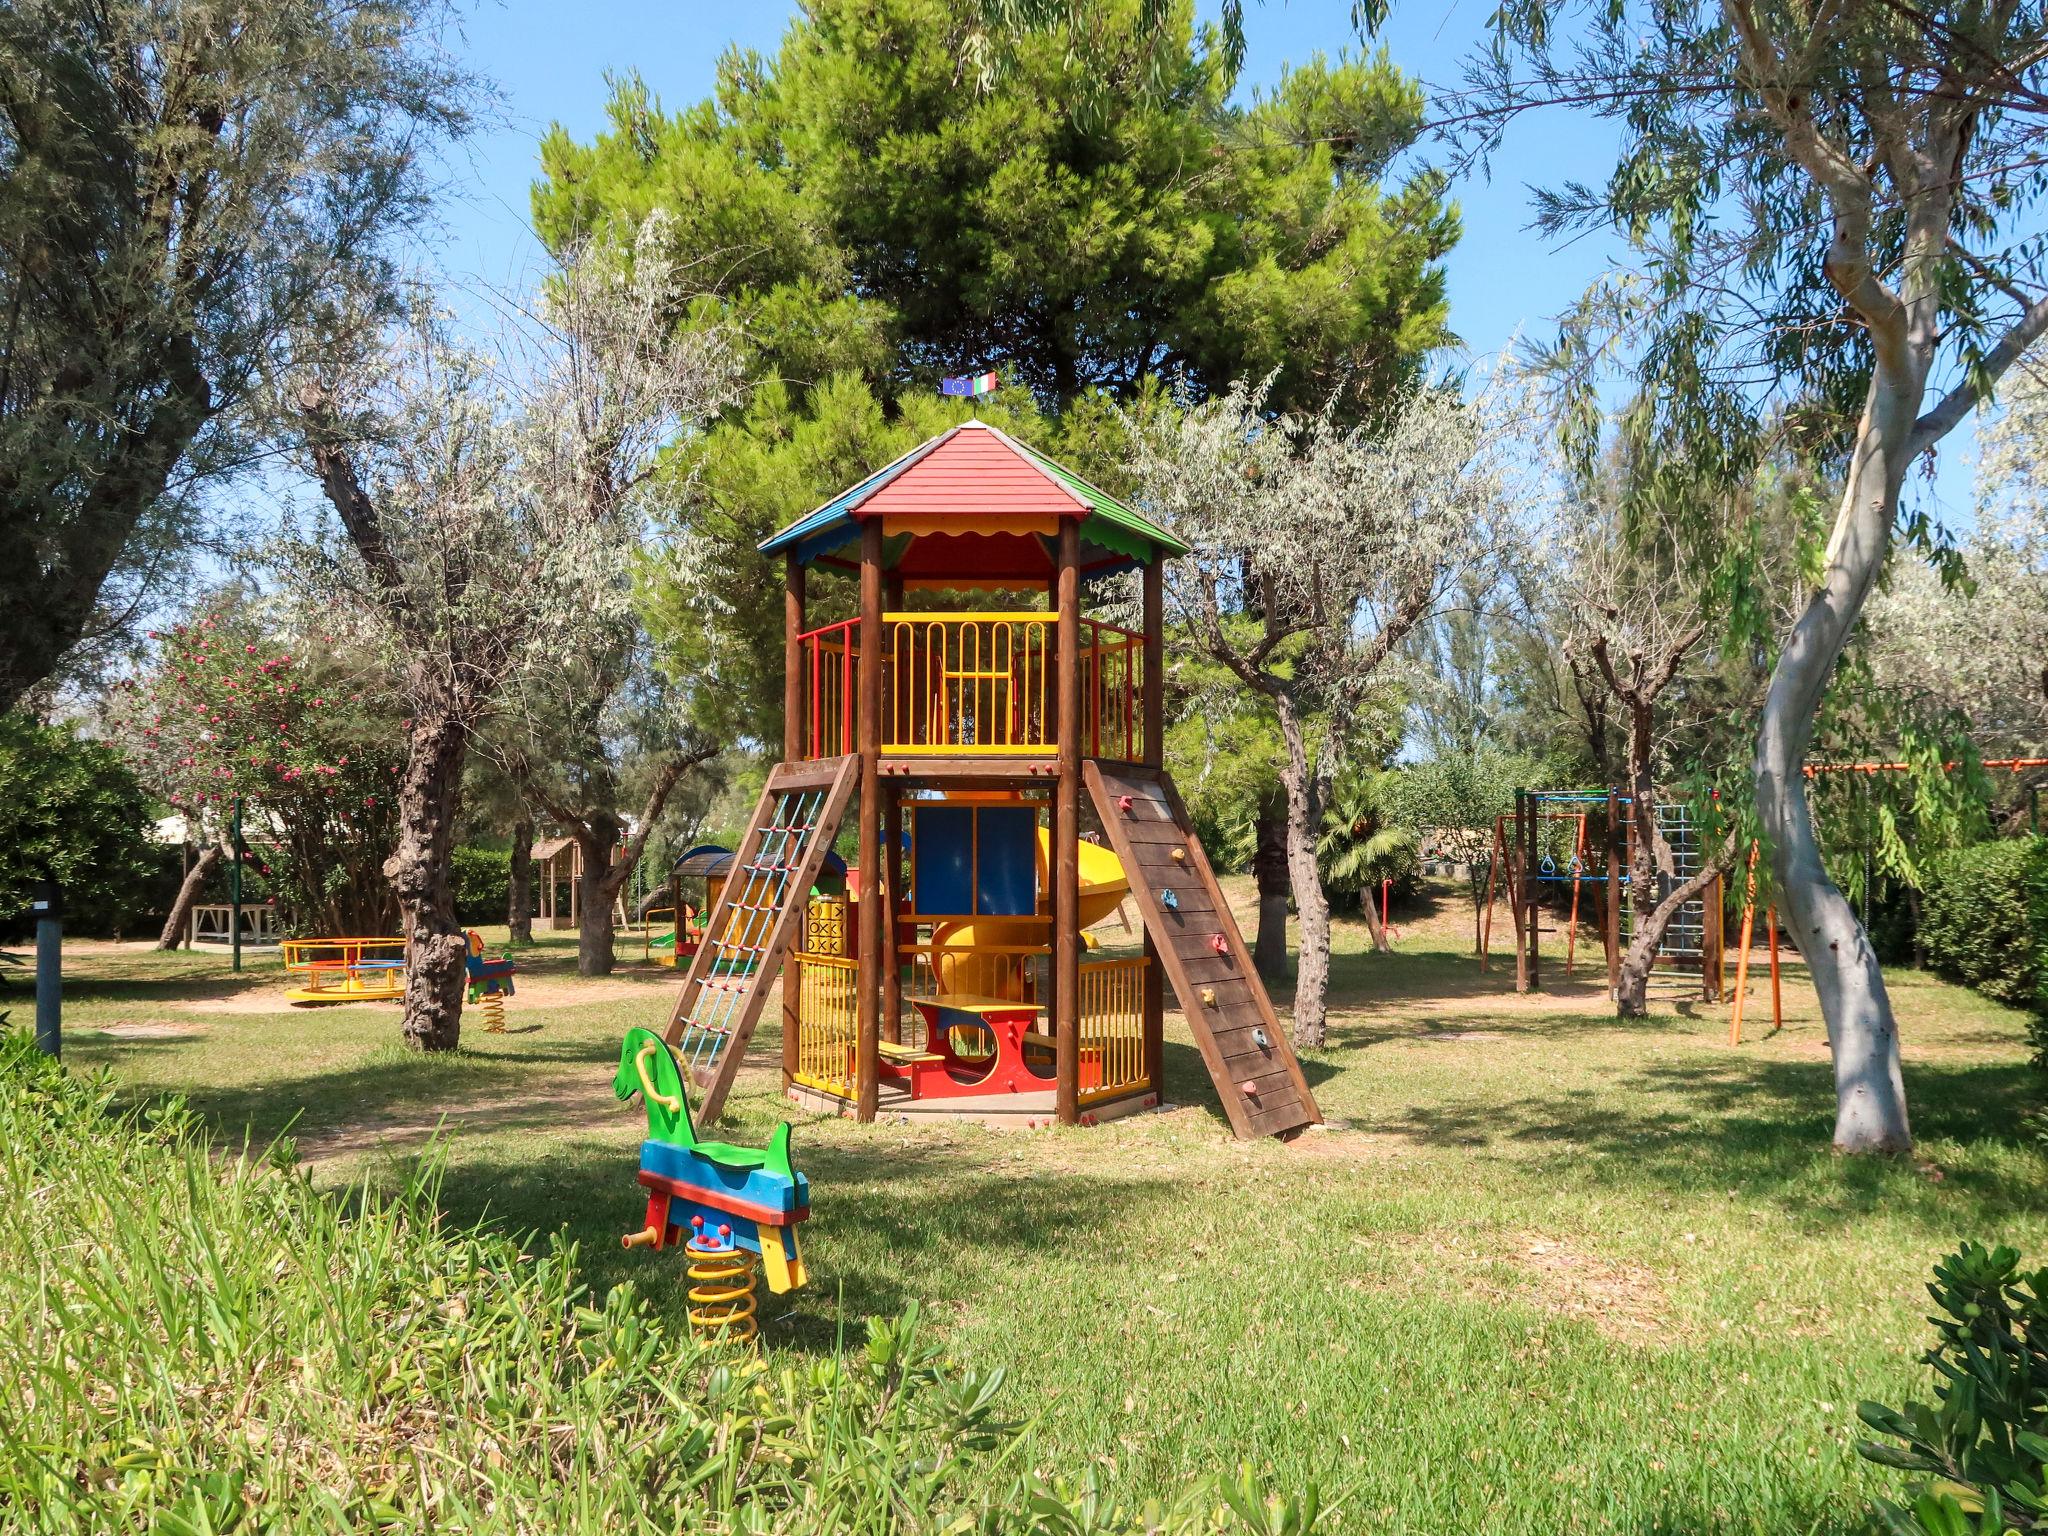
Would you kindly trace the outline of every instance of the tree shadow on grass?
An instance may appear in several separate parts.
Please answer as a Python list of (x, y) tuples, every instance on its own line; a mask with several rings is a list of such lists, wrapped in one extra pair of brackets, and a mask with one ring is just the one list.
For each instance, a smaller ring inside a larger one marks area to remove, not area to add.
[[(1171, 1180), (1053, 1170), (1040, 1165), (1008, 1174), (951, 1145), (834, 1143), (799, 1146), (796, 1159), (816, 1191), (815, 1215), (799, 1232), (815, 1284), (805, 1292), (777, 1298), (762, 1285), (759, 1301), (778, 1345), (813, 1354), (833, 1351), (841, 1335), (858, 1348), (863, 1318), (898, 1315), (913, 1301), (937, 1311), (988, 1300), (976, 1280), (1013, 1263), (1028, 1269), (1081, 1228), (1098, 1229), (1110, 1211), (1113, 1221), (1142, 1221), (1147, 1209), (1185, 1196)], [(483, 1149), (458, 1152), (442, 1188), (442, 1203), (449, 1220), (461, 1225), (484, 1224), (516, 1234), (558, 1231), (579, 1246), (579, 1271), (596, 1295), (628, 1280), (679, 1328), (685, 1320), (686, 1260), (679, 1252), (622, 1251), (620, 1236), (641, 1226), (645, 1199), (632, 1154), (595, 1140), (560, 1148), (541, 1158), (497, 1159)]]
[[(522, 1037), (515, 1052), (460, 1051), (427, 1055), (414, 1053), (393, 1042), (353, 1063), (247, 1081), (183, 1086), (175, 1091), (226, 1135), (267, 1140), (284, 1133), (305, 1137), (367, 1122), (373, 1125), (468, 1114), (493, 1100), (506, 1099), (525, 1109), (523, 1123), (538, 1129), (560, 1122), (560, 1106), (543, 1091), (571, 1075), (607, 1092), (618, 1049), (609, 1038), (540, 1034)], [(177, 1040), (94, 1038), (93, 1060), (111, 1065), (120, 1078), (124, 1062), (153, 1059), (180, 1046)]]
[[(1790, 1213), (1830, 1221), (1883, 1209), (1894, 1215), (1911, 1214), (1950, 1231), (1959, 1217), (1995, 1223), (2020, 1215), (2048, 1215), (2048, 1179), (2019, 1126), (2037, 1088), (2032, 1070), (2023, 1063), (1917, 1064), (1908, 1068), (1908, 1089), (1923, 1159), (1838, 1158), (1831, 1152), (1833, 1085), (1830, 1062), (1735, 1059), (1727, 1063), (1653, 1064), (1620, 1082), (1636, 1097), (1633, 1107), (1594, 1087), (1490, 1102), (1412, 1106), (1375, 1127), (1423, 1145), (1474, 1149), (1504, 1144), (1555, 1151), (1577, 1177), (1637, 1188), (1648, 1180), (1678, 1195), (1726, 1193), (1772, 1202)], [(1940, 1168), (1924, 1160), (1930, 1149), (1944, 1156)]]

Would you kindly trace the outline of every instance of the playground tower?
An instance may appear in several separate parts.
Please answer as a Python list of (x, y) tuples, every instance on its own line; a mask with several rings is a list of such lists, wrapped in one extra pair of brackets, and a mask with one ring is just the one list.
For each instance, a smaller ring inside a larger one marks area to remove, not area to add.
[[(855, 1115), (965, 1113), (1000, 1121), (1089, 1123), (1160, 1102), (1164, 985), (1171, 984), (1237, 1135), (1293, 1135), (1320, 1115), (1171, 779), (1161, 766), (1162, 562), (1186, 550), (1171, 534), (1000, 429), (972, 420), (927, 441), (762, 543), (786, 568), (784, 743), (710, 917), (664, 1038), (703, 1097), (700, 1120), (717, 1115), (777, 973), (783, 978), (783, 1083), (792, 1098)], [(1143, 630), (1120, 629), (1087, 613), (1094, 582), (1141, 571)], [(812, 887), (848, 815), (854, 819), (854, 874), (846, 901), (816, 897)], [(1142, 931), (1112, 923), (1128, 900)]]

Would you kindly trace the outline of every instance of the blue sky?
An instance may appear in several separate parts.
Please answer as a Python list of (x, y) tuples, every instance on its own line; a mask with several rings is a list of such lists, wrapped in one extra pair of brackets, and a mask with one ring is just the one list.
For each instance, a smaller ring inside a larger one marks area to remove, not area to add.
[[(453, 283), (517, 287), (540, 260), (528, 223), (528, 188), (536, 172), (538, 140), (553, 121), (586, 138), (603, 128), (608, 75), (636, 69), (667, 104), (681, 105), (709, 93), (719, 55), (732, 44), (772, 53), (793, 9), (779, 4), (588, 0), (570, 9), (528, 0), (487, 1), (468, 13), (460, 46), (475, 69), (496, 82), (502, 94), (500, 120), (459, 149), (449, 168), (448, 231), (438, 259)], [(1452, 324), (1475, 355), (1495, 353), (1515, 336), (1547, 337), (1556, 317), (1615, 254), (1615, 241), (1584, 237), (1568, 243), (1545, 242), (1530, 231), (1530, 187), (1570, 177), (1600, 181), (1614, 161), (1612, 134), (1588, 115), (1555, 109), (1517, 122), (1486, 176), (1468, 175), (1453, 190), (1464, 215), (1464, 236), (1447, 263)], [(1273, 82), (1287, 63), (1361, 47), (1349, 22), (1350, 0), (1256, 0), (1247, 7), (1248, 54), (1243, 89)], [(1461, 60), (1480, 39), (1494, 0), (1398, 0), (1383, 40), (1394, 62), (1431, 86), (1456, 86)], [(1965, 429), (1948, 440), (1933, 490), (1940, 517), (1954, 526), (1969, 522), (1970, 437)]]

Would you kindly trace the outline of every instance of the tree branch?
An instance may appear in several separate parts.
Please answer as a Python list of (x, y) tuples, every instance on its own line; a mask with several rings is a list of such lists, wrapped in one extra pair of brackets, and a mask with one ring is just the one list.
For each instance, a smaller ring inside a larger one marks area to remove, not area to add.
[(1975, 376), (1965, 379), (1916, 420), (1910, 440), (1910, 454), (1917, 455), (1928, 450), (1955, 428), (2048, 326), (2048, 294), (2031, 302), (2022, 316), (1983, 359)]

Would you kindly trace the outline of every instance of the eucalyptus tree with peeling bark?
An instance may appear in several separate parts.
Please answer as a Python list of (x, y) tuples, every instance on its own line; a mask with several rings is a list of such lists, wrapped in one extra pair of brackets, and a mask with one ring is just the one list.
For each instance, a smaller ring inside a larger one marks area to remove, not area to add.
[(1907, 472), (1981, 403), (2048, 323), (2048, 283), (2039, 261), (2048, 21), (2040, 5), (1987, 0), (1917, 6), (1757, 0), (1580, 10), (1555, 0), (1512, 0), (1495, 14), (1496, 45), (1478, 60), (1464, 108), (1492, 132), (1526, 109), (1559, 104), (1590, 108), (1622, 125), (1621, 159), (1604, 187), (1568, 184), (1544, 196), (1539, 209), (1546, 230), (1617, 227), (1635, 243), (1643, 272), (1602, 284), (1568, 324), (1556, 359), (1590, 385), (1603, 361), (1622, 354), (1652, 406), (1643, 427), (1698, 465), (1718, 454), (1725, 483), (1738, 483), (1756, 464), (1772, 412), (1839, 473), (1841, 495), (1816, 582), (1783, 642), (1756, 736), (1755, 795), (1788, 925), (1809, 962), (1833, 1043), (1839, 1150), (1900, 1152), (1912, 1144), (1894, 1018), (1874, 949), (1821, 862), (1802, 773), (1823, 695), (1900, 534), (1925, 532), (1901, 507)]
[[(1315, 856), (1325, 805), (1374, 690), (1392, 688), (1399, 644), (1439, 603), (1459, 573), (1478, 556), (1503, 495), (1506, 430), (1497, 395), (1469, 404), (1445, 389), (1419, 388), (1375, 420), (1351, 428), (1320, 417), (1267, 416), (1262, 390), (1239, 384), (1225, 394), (1154, 421), (1132, 422), (1131, 470), (1141, 503), (1192, 548), (1167, 570), (1167, 590), (1187, 634), (1270, 707), (1281, 739), (1288, 875), (1301, 925), (1294, 1015), (1296, 1040), (1311, 1049), (1325, 1043), (1331, 911)], [(1377, 945), (1386, 945), (1372, 902), (1364, 905)]]

